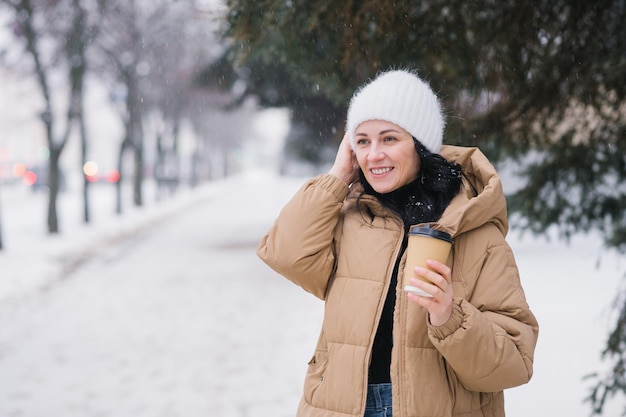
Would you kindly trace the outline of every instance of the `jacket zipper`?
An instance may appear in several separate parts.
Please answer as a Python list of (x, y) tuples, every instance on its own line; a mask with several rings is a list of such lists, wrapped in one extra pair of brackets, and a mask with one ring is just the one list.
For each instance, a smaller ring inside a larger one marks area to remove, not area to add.
[[(399, 228), (402, 231), (399, 242), (397, 243), (393, 258), (394, 262), (391, 263), (386, 275), (385, 288), (378, 306), (378, 311), (376, 319), (376, 326), (374, 331), (371, 336), (369, 344), (369, 349), (364, 376), (365, 374), (364, 385), (364, 395), (362, 399), (362, 404), (361, 409), (364, 413), (367, 399), (368, 376), (369, 372), (368, 371), (372, 353), (373, 345), (376, 334), (376, 330), (380, 322), (385, 302), (390, 286), (395, 265), (398, 264), (398, 275), (396, 284), (396, 288), (392, 290), (397, 292), (398, 285), (401, 285), (402, 277), (402, 272), (400, 268), (402, 261), (401, 259), (403, 242), (406, 234), (403, 227)], [(395, 316), (398, 303), (397, 295), (396, 298), (393, 315)], [(394, 325), (392, 328), (392, 339), (396, 330)], [(398, 221), (402, 224), (402, 220), (398, 217)], [(392, 378), (392, 387), (395, 385)], [(391, 375), (391, 368), (390, 370), (390, 377)]]

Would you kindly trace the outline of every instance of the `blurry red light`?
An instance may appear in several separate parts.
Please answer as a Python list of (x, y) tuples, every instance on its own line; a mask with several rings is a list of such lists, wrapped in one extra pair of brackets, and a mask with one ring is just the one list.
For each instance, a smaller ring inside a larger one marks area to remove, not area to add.
[(31, 186), (35, 184), (37, 180), (37, 175), (32, 171), (26, 171), (23, 176), (23, 180), (25, 184)]
[(85, 179), (86, 178), (88, 182), (97, 182), (99, 181), (99, 177), (95, 175), (85, 175)]
[(108, 172), (107, 171), (106, 178), (105, 176), (107, 182), (112, 183), (116, 183), (119, 181), (120, 177), (120, 175), (118, 171), (116, 170), (112, 170)]

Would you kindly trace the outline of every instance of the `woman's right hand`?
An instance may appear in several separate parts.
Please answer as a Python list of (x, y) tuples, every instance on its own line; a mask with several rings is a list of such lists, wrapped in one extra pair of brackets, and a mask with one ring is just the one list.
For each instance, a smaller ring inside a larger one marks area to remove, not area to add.
[(338, 150), (334, 163), (329, 172), (329, 174), (333, 175), (344, 181), (348, 186), (358, 178), (358, 170), (359, 168), (356, 157), (351, 145), (348, 133), (345, 133)]

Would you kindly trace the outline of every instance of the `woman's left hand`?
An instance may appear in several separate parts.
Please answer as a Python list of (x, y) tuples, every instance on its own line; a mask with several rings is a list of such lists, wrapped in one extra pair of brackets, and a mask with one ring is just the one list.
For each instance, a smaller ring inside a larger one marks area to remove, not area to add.
[(429, 317), (430, 323), (434, 326), (440, 326), (446, 323), (451, 316), (452, 312), (453, 292), (451, 281), (451, 269), (446, 265), (437, 261), (429, 259), (427, 262), (429, 267), (433, 269), (435, 272), (419, 267), (415, 267), (415, 273), (429, 281), (427, 282), (414, 278), (411, 279), (411, 284), (419, 288), (433, 297), (422, 296), (412, 293), (408, 293), (409, 300), (427, 309), (429, 313)]

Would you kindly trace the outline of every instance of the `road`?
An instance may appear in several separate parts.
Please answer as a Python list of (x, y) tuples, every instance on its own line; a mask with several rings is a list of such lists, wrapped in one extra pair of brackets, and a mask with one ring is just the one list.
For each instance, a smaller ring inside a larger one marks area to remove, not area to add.
[[(19, 302), (0, 304), (0, 417), (169, 416), (255, 416), (293, 416), (299, 397), (304, 373), (319, 327), (321, 303), (275, 275), (255, 257), (256, 244), (282, 204), (281, 195), (272, 198), (272, 189), (261, 192), (252, 184), (224, 195), (207, 197), (155, 224), (103, 246), (76, 270), (45, 289), (21, 298)], [(259, 199), (264, 193), (265, 210), (259, 210)]]

